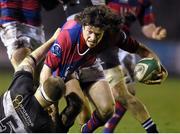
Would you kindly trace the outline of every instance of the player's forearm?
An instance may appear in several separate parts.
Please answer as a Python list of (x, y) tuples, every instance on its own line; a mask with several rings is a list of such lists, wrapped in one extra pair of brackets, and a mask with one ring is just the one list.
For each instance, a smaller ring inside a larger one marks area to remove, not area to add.
[(58, 28), (52, 37), (42, 45), (30, 54), (35, 58), (35, 60), (38, 62), (42, 61), (41, 60), (46, 54), (50, 48), (52, 44), (53, 44), (57, 37), (59, 33), (60, 29)]
[(143, 44), (141, 42), (140, 45), (136, 53), (137, 54), (142, 58), (148, 57), (147, 58), (149, 57), (150, 59), (152, 57), (159, 61), (159, 59), (157, 55), (149, 48)]
[(55, 40), (51, 39), (50, 39), (41, 46), (31, 53), (31, 54), (35, 59), (37, 62), (41, 60), (45, 55), (48, 51)]
[(55, 39), (53, 38), (49, 39), (48, 41), (38, 48), (31, 53), (30, 56), (26, 57), (21, 63), (16, 70), (16, 71), (23, 70), (33, 73), (34, 67), (35, 69), (36, 64), (38, 64), (47, 52), (53, 43)]

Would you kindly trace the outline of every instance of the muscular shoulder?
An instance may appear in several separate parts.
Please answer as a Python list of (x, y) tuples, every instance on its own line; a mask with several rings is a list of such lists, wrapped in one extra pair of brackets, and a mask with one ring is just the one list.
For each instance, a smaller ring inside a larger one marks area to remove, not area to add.
[(76, 30), (80, 28), (81, 28), (81, 26), (77, 21), (73, 20), (70, 20), (68, 21), (63, 25), (62, 30), (66, 29), (67, 30), (71, 30), (76, 29)]
[(113, 45), (117, 45), (116, 46), (121, 44), (124, 43), (127, 38), (127, 36), (125, 32), (121, 30), (119, 30), (115, 32), (109, 32), (109, 38), (110, 42), (113, 42)]
[(67, 45), (67, 43), (74, 44), (76, 43), (81, 33), (82, 27), (82, 26), (75, 21), (73, 20), (69, 20), (71, 21), (67, 21), (62, 28), (62, 29), (59, 36), (58, 35), (57, 42), (61, 44), (62, 42), (62, 45), (65, 44)]
[(116, 47), (118, 47), (122, 49), (131, 53), (135, 53), (138, 47), (139, 47), (139, 43), (134, 39), (130, 36), (125, 33), (125, 32), (121, 30), (119, 31), (117, 32), (119, 33), (113, 34), (111, 36), (111, 40), (114, 40), (114, 45), (115, 43)]
[(80, 36), (81, 30), (81, 26), (74, 21), (67, 21), (69, 22), (65, 23), (61, 30), (61, 33), (60, 31), (59, 35), (54, 43), (51, 47), (50, 51), (48, 53), (48, 57), (46, 59), (49, 57), (49, 60), (47, 61), (52, 61), (52, 59), (57, 59), (57, 61), (59, 61), (63, 58), (64, 58), (65, 55), (68, 54), (72, 47), (72, 46), (76, 44)]

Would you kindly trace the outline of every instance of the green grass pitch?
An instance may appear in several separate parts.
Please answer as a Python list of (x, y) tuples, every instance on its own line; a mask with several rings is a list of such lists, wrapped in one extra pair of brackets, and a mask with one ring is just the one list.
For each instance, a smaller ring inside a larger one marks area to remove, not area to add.
[[(170, 78), (160, 85), (146, 85), (138, 83), (136, 87), (137, 87), (137, 92), (136, 96), (146, 105), (152, 117), (152, 118), (156, 123), (160, 132), (163, 133), (180, 133), (180, 103), (179, 105), (180, 99), (180, 79)], [(118, 125), (115, 132), (122, 133), (143, 133), (145, 132), (138, 121), (137, 121), (132, 117), (131, 113), (127, 112), (121, 121)], [(12, 72), (8, 73), (5, 71), (0, 71), (0, 94), (5, 90), (6, 90), (8, 86), (10, 83), (12, 76)], [(77, 120), (75, 124), (70, 130), (70, 132), (74, 133), (79, 132), (80, 128), (79, 127), (78, 122)], [(100, 128), (95, 132), (102, 132), (102, 128)], [(64, 101), (63, 101), (59, 104), (64, 105), (65, 105)]]

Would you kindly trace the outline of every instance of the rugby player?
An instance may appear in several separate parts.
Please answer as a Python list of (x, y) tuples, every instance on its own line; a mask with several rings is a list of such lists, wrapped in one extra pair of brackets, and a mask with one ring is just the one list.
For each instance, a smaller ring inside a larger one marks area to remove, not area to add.
[[(72, 80), (72, 75), (77, 78), (77, 80), (73, 79), (74, 84), (69, 84), (69, 87), (66, 86), (66, 96), (72, 92), (81, 99), (81, 89), (80, 84), (82, 84), (78, 82), (78, 76), (80, 78), (79, 81), (83, 83), (82, 87), (85, 87), (83, 91), (94, 105), (95, 106), (95, 110), (92, 115), (90, 120), (83, 126), (82, 132), (92, 132), (98, 127), (103, 125), (112, 115), (114, 111), (114, 100), (110, 90), (109, 84), (107, 82), (104, 78), (102, 67), (100, 65), (96, 60), (96, 55), (101, 52), (108, 49), (112, 49), (114, 47), (118, 47), (129, 52), (137, 54), (142, 57), (152, 57), (160, 62), (156, 54), (142, 44), (133, 39), (125, 34), (119, 27), (122, 22), (120, 17), (119, 17), (108, 8), (104, 6), (95, 6), (87, 8), (82, 12), (78, 15), (76, 15), (75, 20), (71, 20), (66, 22), (63, 27), (56, 40), (48, 53), (43, 67), (41, 73), (41, 84), (49, 77), (53, 74), (61, 77), (67, 83)], [(68, 103), (67, 107), (70, 107), (68, 114), (64, 113), (64, 117), (67, 122), (70, 120), (71, 124), (74, 119), (72, 116), (68, 116), (69, 113), (77, 112), (81, 108), (80, 104), (75, 106), (75, 103), (80, 103), (74, 100), (74, 96), (72, 97), (68, 96), (70, 102), (72, 103)], [(167, 73), (165, 69), (161, 66), (162, 67), (161, 71), (157, 73), (157, 79), (145, 82), (150, 83), (159, 83), (166, 77)]]
[(63, 81), (60, 77), (50, 77), (41, 85), (39, 89), (36, 90), (34, 87), (33, 78), (33, 74), (36, 66), (41, 60), (45, 55), (56, 38), (59, 32), (59, 28), (52, 37), (45, 43), (40, 47), (35, 50), (21, 62), (19, 66), (16, 68), (13, 80), (7, 91), (0, 97), (0, 132), (5, 133), (27, 133), (58, 132), (62, 132), (62, 127), (60, 130), (61, 125), (60, 123), (55, 126), (54, 125), (51, 118), (48, 113), (45, 109), (50, 105), (57, 102), (63, 94), (65, 90), (65, 85)]
[[(105, 75), (111, 86), (112, 91), (115, 98), (116, 104), (115, 114), (113, 116), (107, 123), (105, 126), (104, 132), (109, 132), (107, 133), (113, 132), (116, 126), (125, 113), (127, 108), (128, 108), (134, 117), (140, 122), (147, 132), (158, 132), (155, 124), (151, 118), (147, 109), (143, 103), (132, 95), (135, 95), (133, 69), (135, 62), (135, 56), (124, 51), (120, 50), (116, 49), (107, 50), (99, 56), (101, 59), (105, 74)], [(120, 16), (126, 18), (122, 28), (126, 33), (126, 34), (130, 35), (130, 29), (131, 24), (138, 20), (142, 26), (142, 30), (146, 37), (155, 39), (160, 40), (166, 37), (166, 30), (160, 26), (155, 26), (155, 20), (154, 13), (152, 7), (151, 1), (147, 0), (148, 1), (125, 1), (107, 0), (106, 2), (108, 6)], [(81, 9), (86, 6), (90, 6), (89, 4), (85, 5), (80, 3), (69, 6), (68, 5), (66, 9), (67, 13), (68, 19), (73, 19), (74, 15), (73, 14), (77, 13), (76, 11)], [(80, 124), (81, 124), (88, 119), (88, 115), (89, 111), (85, 106), (81, 115)], [(94, 5), (105, 5), (105, 0), (91, 0)], [(72, 7), (77, 10), (72, 10), (70, 7)], [(79, 5), (82, 8), (78, 8)], [(121, 106), (121, 102), (123, 102)]]
[[(145, 106), (138, 98), (134, 97), (135, 93), (134, 69), (136, 59), (134, 55), (119, 49), (108, 50), (101, 54), (100, 57), (103, 63), (104, 72), (106, 77), (110, 84), (114, 96), (116, 100), (116, 108), (115, 112), (113, 116), (105, 125), (104, 133), (112, 133), (120, 120), (123, 116), (127, 109), (132, 113), (133, 117), (139, 121), (142, 125), (146, 132), (157, 133), (158, 131), (155, 124)], [(124, 25), (123, 23), (122, 28), (126, 33), (128, 35), (130, 35), (130, 28), (133, 23), (137, 20), (141, 26), (142, 31), (145, 36), (149, 38), (157, 40), (161, 40), (165, 38), (167, 34), (166, 29), (162, 27), (155, 24), (155, 17), (153, 9), (152, 0), (129, 0), (125, 1), (121, 0), (107, 0), (106, 2), (108, 7), (109, 7), (116, 13), (121, 17), (125, 18)]]
[[(25, 57), (28, 55), (35, 49), (45, 42), (45, 37), (44, 30), (41, 18), (41, 9), (43, 8), (49, 11), (50, 10), (54, 9), (58, 4), (58, 0), (50, 0), (52, 1), (44, 0), (20, 0), (16, 1), (8, 0), (0, 0), (0, 13), (1, 11), (0, 18), (0, 37), (3, 44), (6, 47), (7, 51), (8, 57), (14, 69), (15, 70)], [(36, 70), (35, 76), (36, 74), (36, 76), (34, 80), (36, 85), (38, 85), (40, 68), (41, 68), (41, 64), (40, 63)]]

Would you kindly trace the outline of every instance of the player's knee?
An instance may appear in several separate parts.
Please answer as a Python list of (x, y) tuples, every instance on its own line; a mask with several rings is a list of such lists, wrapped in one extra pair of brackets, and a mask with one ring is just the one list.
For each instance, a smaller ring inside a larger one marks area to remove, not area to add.
[(138, 101), (135, 96), (131, 95), (132, 96), (128, 98), (127, 103), (128, 106), (131, 106), (134, 105), (132, 106), (137, 105)]
[(136, 92), (134, 85), (135, 84), (128, 84), (127, 87), (128, 87), (128, 91), (134, 96), (135, 96)]
[(120, 101), (123, 106), (123, 107), (127, 108), (129, 104), (135, 103), (136, 101), (135, 96), (134, 98), (135, 94), (135, 88), (132, 86), (128, 86), (128, 88), (124, 90), (125, 91), (120, 94), (119, 95), (116, 99), (118, 101)]
[(132, 93), (127, 93), (127, 94), (122, 96), (122, 97), (119, 98), (119, 100), (124, 107), (127, 108), (132, 105), (134, 105), (138, 102), (137, 101), (136, 97), (131, 94)]
[(112, 117), (113, 114), (115, 110), (113, 102), (112, 104), (106, 104), (100, 105), (102, 106), (98, 108), (99, 113), (103, 122), (105, 122), (111, 117)]

